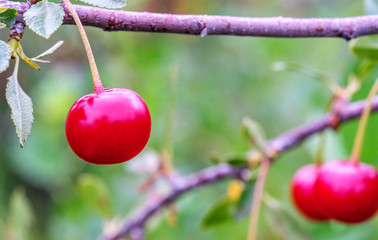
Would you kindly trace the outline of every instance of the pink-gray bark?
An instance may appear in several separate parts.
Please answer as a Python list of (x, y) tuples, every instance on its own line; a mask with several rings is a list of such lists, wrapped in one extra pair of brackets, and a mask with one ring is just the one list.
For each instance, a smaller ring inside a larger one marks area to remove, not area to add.
[[(248, 169), (246, 166), (238, 167), (233, 167), (227, 164), (218, 164), (220, 165), (213, 166), (193, 174), (186, 177), (180, 177), (173, 181), (175, 188), (171, 193), (149, 205), (140, 211), (137, 215), (130, 219), (126, 219), (123, 226), (115, 233), (111, 236), (101, 236), (98, 240), (116, 240), (130, 233), (135, 229), (139, 230), (144, 228), (144, 226), (151, 216), (176, 199), (185, 193), (193, 189), (227, 178), (243, 178), (243, 172)], [(332, 121), (334, 118), (334, 114), (330, 113), (317, 120), (297, 127), (284, 133), (277, 137), (270, 140), (266, 143), (269, 147), (273, 148), (282, 154), (297, 146), (308, 138), (328, 128), (334, 127)], [(339, 122), (341, 124), (350, 120), (360, 117), (367, 101), (363, 100), (345, 106), (338, 112)], [(378, 112), (378, 96), (375, 96), (373, 103), (372, 112)]]
[[(378, 15), (341, 18), (323, 18), (301, 19), (277, 17), (265, 18), (257, 18), (222, 16), (194, 15), (181, 15), (140, 12), (132, 12), (116, 10), (108, 10), (92, 7), (76, 5), (75, 7), (83, 25), (101, 28), (107, 31), (131, 31), (189, 34), (205, 36), (210, 35), (228, 35), (274, 37), (334, 37), (343, 38), (347, 40), (366, 35), (378, 34)], [(243, 178), (243, 173), (248, 167), (233, 167), (227, 164), (219, 164), (188, 176), (178, 178), (173, 180), (174, 188), (171, 193), (157, 200), (143, 209), (130, 219), (126, 219), (122, 227), (117, 230), (112, 236), (101, 236), (100, 240), (115, 240), (132, 233), (142, 237), (144, 227), (149, 218), (168, 204), (172, 202), (185, 193), (193, 189), (227, 178)], [(328, 128), (333, 128), (334, 114), (328, 114), (315, 121), (295, 128), (267, 142), (266, 145), (282, 154), (298, 145), (308, 138)], [(360, 116), (364, 108), (366, 101), (361, 101), (344, 106), (338, 113), (340, 124)], [(27, 3), (23, 3), (0, 0), (0, 7), (10, 7), (18, 10), (21, 15), (31, 6)], [(66, 15), (63, 24), (75, 24), (72, 18), (66, 9)], [(378, 112), (378, 95), (374, 100), (372, 111)]]
[[(332, 37), (343, 38), (347, 40), (361, 36), (366, 35), (378, 34), (378, 15), (338, 18), (298, 18), (276, 17), (263, 18), (243, 17), (200, 15), (187, 15), (167, 14), (143, 12), (134, 12), (118, 10), (109, 10), (93, 7), (76, 5), (75, 8), (84, 26), (91, 26), (101, 28), (107, 31), (126, 31), (149, 32), (172, 33), (198, 35), (204, 36), (209, 35), (228, 35), (296, 38), (301, 37)], [(10, 7), (18, 10), (20, 14), (24, 13), (29, 7), (29, 3), (25, 3), (6, 1), (0, 1), (0, 7)], [(74, 24), (74, 20), (66, 9), (66, 15), (64, 19), (64, 24)]]

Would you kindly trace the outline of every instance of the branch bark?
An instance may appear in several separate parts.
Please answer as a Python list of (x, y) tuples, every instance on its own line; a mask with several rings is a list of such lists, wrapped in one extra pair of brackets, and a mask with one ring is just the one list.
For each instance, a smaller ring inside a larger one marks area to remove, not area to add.
[[(185, 193), (193, 189), (227, 178), (243, 178), (244, 172), (248, 170), (246, 166), (242, 167), (233, 167), (227, 164), (220, 164), (205, 169), (197, 173), (195, 173), (186, 177), (181, 177), (174, 180), (173, 181), (175, 187), (171, 193), (157, 200), (152, 204), (147, 205), (144, 209), (140, 210), (136, 216), (125, 220), (123, 225), (117, 232), (113, 232), (112, 236), (101, 236), (98, 240), (116, 240), (136, 229), (142, 229), (150, 217), (167, 205)], [(280, 135), (267, 142), (267, 146), (282, 154), (298, 145), (308, 138), (326, 129), (333, 127), (332, 120), (334, 116), (330, 113), (315, 121), (299, 126)], [(349, 104), (340, 109), (338, 115), (340, 118), (340, 124), (344, 123), (353, 119), (360, 117), (361, 114), (366, 105), (366, 100), (362, 100), (357, 102)], [(378, 95), (374, 98), (373, 103), (372, 112), (378, 112)]]
[[(227, 16), (189, 15), (181, 15), (113, 10), (109, 10), (93, 7), (75, 5), (75, 9), (79, 16), (84, 26), (91, 26), (103, 29), (107, 31), (131, 31), (187, 34), (204, 36), (209, 35), (226, 35), (297, 38), (312, 37), (331, 37), (349, 40), (360, 36), (378, 34), (378, 15), (340, 18), (320, 18), (302, 19), (278, 17), (264, 18), (235, 17)], [(130, 219), (126, 219), (121, 227), (110, 235), (103, 235), (98, 239), (105, 240), (115, 240), (136, 231), (141, 231), (150, 217), (188, 191), (227, 178), (242, 178), (248, 167), (233, 167), (227, 164), (219, 164), (185, 177), (181, 177), (173, 180), (174, 188), (169, 194), (144, 207), (141, 211)], [(333, 126), (332, 121), (334, 114), (328, 114), (317, 120), (295, 128), (282, 134), (266, 143), (267, 147), (281, 154), (298, 145), (311, 136)], [(365, 106), (366, 101), (359, 101), (343, 107), (338, 113), (340, 124), (359, 117)], [(0, 0), (0, 7), (6, 7), (15, 8), (21, 15), (31, 7), (28, 3), (15, 2)], [(74, 24), (74, 20), (65, 8), (66, 15), (63, 20), (63, 24)], [(376, 96), (373, 103), (372, 112), (378, 112), (378, 96)]]
[[(378, 15), (338, 18), (299, 18), (277, 17), (262, 18), (242, 17), (202, 15), (187, 15), (167, 14), (143, 12), (136, 12), (117, 10), (108, 10), (94, 7), (75, 5), (75, 8), (84, 26), (91, 26), (103, 29), (107, 31), (124, 31), (147, 32), (172, 33), (196, 35), (204, 36), (209, 35), (225, 35), (248, 36), (273, 37), (301, 38), (310, 37), (325, 37), (342, 38), (348, 40), (361, 36), (367, 35), (378, 34)], [(22, 15), (29, 7), (28, 3), (5, 1), (0, 0), (0, 7), (6, 7), (15, 8)], [(63, 24), (74, 24), (74, 20), (66, 8)]]

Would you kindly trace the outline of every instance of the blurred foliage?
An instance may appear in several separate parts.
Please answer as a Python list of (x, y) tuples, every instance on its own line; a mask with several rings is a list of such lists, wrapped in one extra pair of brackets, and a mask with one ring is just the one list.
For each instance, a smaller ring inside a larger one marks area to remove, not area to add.
[[(172, 121), (170, 143), (175, 171), (180, 174), (187, 174), (209, 166), (208, 153), (212, 151), (225, 159), (245, 153), (250, 146), (240, 134), (240, 126), (243, 118), (248, 116), (260, 123), (267, 137), (271, 138), (286, 130), (320, 116), (331, 93), (325, 84), (312, 80), (306, 75), (290, 72), (274, 72), (270, 68), (275, 61), (296, 62), (324, 72), (344, 86), (350, 74), (361, 73), (364, 60), (357, 59), (348, 49), (348, 43), (341, 39), (283, 39), (218, 36), (201, 37), (167, 34), (124, 32), (104, 32), (100, 29), (86, 28), (104, 85), (109, 88), (120, 87), (133, 89), (143, 97), (150, 108), (152, 119), (152, 135), (147, 148), (161, 154), (165, 147), (166, 121)], [(78, 32), (74, 26), (63, 26), (47, 41), (29, 30), (25, 32), (22, 45), (27, 56), (36, 56), (60, 40), (66, 41), (52, 56), (46, 57), (53, 62), (37, 71), (21, 62), (19, 77), (20, 84), (33, 101), (35, 119), (30, 138), (20, 150), (4, 92), (7, 77), (11, 75), (12, 67), (0, 75), (0, 133), (1, 137), (0, 152), (0, 236), (4, 236), (4, 230), (21, 229), (19, 233), (33, 232), (15, 239), (47, 240), (94, 239), (101, 233), (105, 218), (122, 218), (137, 208), (153, 191), (141, 192), (137, 188), (150, 175), (130, 171), (128, 163), (112, 166), (91, 165), (77, 158), (70, 149), (65, 138), (64, 126), (66, 114), (75, 100), (85, 94), (93, 92), (89, 67)], [(196, 14), (251, 16), (336, 17), (363, 15), (363, 1), (287, 0), (233, 0), (159, 0), (128, 1), (127, 10)], [(163, 211), (149, 222), (146, 238), (155, 240), (228, 239), (246, 239), (248, 218), (243, 216), (236, 224), (230, 221), (219, 227), (203, 229), (201, 223), (205, 210), (211, 208), (213, 202), (227, 192), (227, 180), (189, 193), (177, 201), (177, 225), (168, 224)], [(317, 137), (284, 155), (271, 167), (265, 189), (275, 198), (281, 200), (280, 207), (295, 221), (299, 221), (305, 232), (315, 239), (340, 240), (374, 239), (378, 234), (378, 218), (359, 225), (352, 226), (335, 223), (324, 224), (314, 223), (302, 218), (294, 209), (288, 192), (291, 176), (302, 165), (312, 162), (316, 155)], [(327, 131), (326, 159), (347, 158), (351, 149), (358, 121), (352, 121), (342, 126), (337, 133)], [(378, 166), (378, 114), (370, 119), (365, 141), (362, 161)], [(272, 231), (272, 211), (262, 209), (259, 225), (259, 239), (285, 239)], [(354, 96), (354, 100), (365, 98), (378, 72), (374, 62), (359, 92)], [(176, 94), (172, 95), (170, 66), (178, 65)], [(0, 40), (7, 41), (8, 30), (4, 29), (0, 31)], [(154, 186), (164, 192), (167, 185), (158, 181)], [(251, 191), (247, 191), (239, 200), (250, 199)], [(244, 202), (239, 208), (248, 213), (248, 206)], [(99, 202), (91, 198), (99, 198)]]

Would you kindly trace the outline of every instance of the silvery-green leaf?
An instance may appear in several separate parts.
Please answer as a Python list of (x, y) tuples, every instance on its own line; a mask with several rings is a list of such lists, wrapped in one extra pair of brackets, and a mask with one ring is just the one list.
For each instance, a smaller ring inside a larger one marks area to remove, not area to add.
[(48, 38), (61, 26), (65, 14), (63, 8), (59, 5), (55, 3), (50, 3), (44, 0), (32, 6), (24, 15), (24, 19), (28, 26), (32, 30), (39, 35), (43, 37)]
[(15, 125), (17, 133), (21, 147), (24, 147), (23, 142), (26, 141), (31, 131), (33, 120), (33, 111), (32, 102), (29, 96), (23, 91), (18, 82), (17, 76), (18, 74), (19, 59), (17, 56), (16, 61), (15, 69), (13, 73), (8, 79), (6, 90), (6, 97), (9, 105), (11, 109), (11, 117)]
[(9, 46), (6, 42), (2, 41), (0, 41), (0, 73), (4, 71), (8, 68), (9, 64), (9, 61), (11, 56), (10, 51), (11, 51)]
[(79, 0), (81, 1), (95, 6), (107, 8), (121, 8), (125, 6), (126, 6), (126, 0), (111, 0), (107, 1), (99, 0)]
[(65, 41), (60, 41), (58, 42), (53, 46), (44, 52), (37, 56), (31, 59), (32, 60), (34, 61), (39, 59), (40, 58), (51, 54), (55, 52), (64, 42)]

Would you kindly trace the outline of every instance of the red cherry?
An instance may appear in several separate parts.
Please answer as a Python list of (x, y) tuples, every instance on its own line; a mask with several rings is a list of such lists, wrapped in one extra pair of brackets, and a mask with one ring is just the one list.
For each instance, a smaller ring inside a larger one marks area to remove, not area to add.
[(307, 217), (312, 220), (319, 221), (324, 221), (329, 219), (318, 212), (319, 204), (315, 198), (315, 194), (314, 187), (317, 179), (319, 167), (314, 164), (309, 164), (311, 165), (306, 165), (300, 168), (295, 174), (291, 182), (291, 193), (292, 199), (295, 205), (300, 212)]
[(127, 89), (115, 88), (117, 89), (107, 89), (103, 92), (99, 94), (89, 94), (82, 97), (74, 103), (69, 112), (66, 121), (66, 136), (69, 144), (74, 152), (81, 158), (89, 163), (98, 164), (117, 164), (131, 159), (141, 152), (147, 143), (150, 135), (151, 127), (151, 120), (149, 111), (143, 99), (136, 93)]
[(318, 178), (315, 187), (315, 194), (319, 201), (321, 207), (320, 211), (324, 215), (345, 223), (357, 223), (365, 221), (374, 215), (378, 209), (378, 172), (374, 167), (361, 163), (354, 164), (347, 161), (339, 160), (335, 160), (323, 164), (319, 170)]

